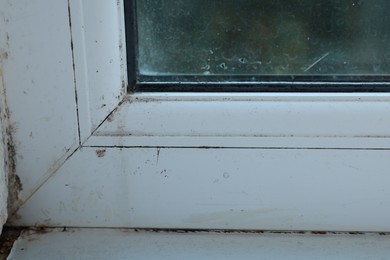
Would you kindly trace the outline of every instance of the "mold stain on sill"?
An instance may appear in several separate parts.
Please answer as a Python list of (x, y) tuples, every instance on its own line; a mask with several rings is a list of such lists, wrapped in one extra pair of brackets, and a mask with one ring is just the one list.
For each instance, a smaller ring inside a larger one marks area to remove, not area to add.
[(25, 228), (5, 227), (4, 226), (2, 233), (0, 237), (0, 259), (7, 259), (7, 257), (10, 253), (15, 241), (18, 239), (24, 229)]
[[(10, 253), (16, 240), (22, 235), (27, 235), (27, 241), (30, 242), (38, 239), (37, 235), (44, 235), (53, 232), (70, 232), (72, 233), (85, 230), (100, 230), (104, 233), (105, 230), (117, 230), (124, 233), (150, 233), (148, 234), (159, 233), (168, 235), (183, 234), (181, 235), (192, 234), (206, 235), (209, 234), (217, 234), (222, 236), (237, 235), (246, 235), (265, 236), (269, 235), (286, 236), (319, 236), (323, 237), (332, 236), (352, 236), (356, 237), (357, 236), (361, 237), (370, 236), (389, 236), (390, 232), (360, 232), (354, 231), (348, 232), (326, 231), (283, 231), (261, 230), (233, 230), (215, 229), (217, 230), (209, 229), (169, 229), (147, 228), (97, 228), (55, 227), (47, 227), (43, 225), (32, 227), (4, 227), (3, 232), (0, 238), (0, 259), (6, 259)], [(25, 250), (25, 248), (18, 248), (21, 250)]]

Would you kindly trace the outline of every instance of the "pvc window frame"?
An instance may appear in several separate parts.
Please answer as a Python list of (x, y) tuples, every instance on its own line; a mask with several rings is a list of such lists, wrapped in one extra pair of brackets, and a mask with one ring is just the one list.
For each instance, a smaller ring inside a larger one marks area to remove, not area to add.
[[(29, 226), (37, 225), (91, 227), (199, 228), (206, 229), (221, 228), (283, 230), (344, 230), (381, 231), (388, 230), (387, 183), (390, 118), (390, 97), (388, 93), (242, 93), (140, 92), (128, 94), (123, 6), (123, 1), (69, 0), (50, 2), (49, 7), (54, 11), (38, 14), (47, 3), (26, 1), (2, 5), (9, 19), (0, 19), (9, 34), (1, 34), (9, 58), (0, 65), (3, 69), (2, 86), (5, 90), (11, 118), (10, 124), (16, 126), (13, 135), (16, 145), (15, 180), (19, 180), (24, 190), (17, 192), (9, 213), (14, 225)], [(294, 201), (298, 210), (288, 222), (280, 212), (289, 207)], [(188, 222), (194, 214), (201, 217), (211, 216), (211, 222)], [(236, 210), (226, 222), (214, 217)], [(251, 222), (242, 221), (243, 209), (248, 210)], [(281, 209), (264, 215), (264, 209)], [(245, 205), (249, 200), (260, 209)], [(211, 198), (215, 198), (219, 205), (209, 204)], [(170, 180), (163, 175), (170, 168)], [(20, 68), (28, 68), (21, 78)], [(218, 184), (215, 180), (226, 180), (223, 186)], [(159, 191), (150, 195), (150, 189)], [(266, 204), (258, 203), (264, 198)], [(283, 194), (282, 189), (291, 191)]]
[[(125, 27), (124, 20), (124, 6), (122, 1), (118, 1), (116, 9), (106, 9), (104, 13), (94, 8), (93, 3), (78, 1), (71, 1), (71, 11), (72, 35), (79, 114), (79, 127), (81, 142), (84, 146), (97, 147), (230, 147), (253, 148), (305, 148), (382, 149), (390, 147), (389, 135), (390, 123), (390, 94), (385, 92), (329, 92), (325, 93), (311, 92), (206, 92), (156, 92), (150, 91), (127, 93), (126, 87), (134, 83), (127, 76)], [(387, 82), (373, 84), (387, 88)], [(134, 53), (127, 53), (127, 57), (133, 57)]]

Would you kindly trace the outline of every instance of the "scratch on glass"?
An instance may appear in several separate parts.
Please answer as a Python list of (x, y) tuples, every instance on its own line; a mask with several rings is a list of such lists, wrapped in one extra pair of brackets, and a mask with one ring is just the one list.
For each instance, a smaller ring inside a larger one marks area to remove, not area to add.
[(310, 70), (312, 68), (317, 64), (328, 56), (330, 52), (328, 52), (326, 53), (318, 59), (308, 67), (303, 71), (306, 72)]

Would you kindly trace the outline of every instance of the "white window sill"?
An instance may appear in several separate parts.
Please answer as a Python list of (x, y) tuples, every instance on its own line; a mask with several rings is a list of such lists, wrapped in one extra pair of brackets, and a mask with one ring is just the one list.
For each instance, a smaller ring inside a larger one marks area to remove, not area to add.
[(301, 234), (288, 233), (276, 234), (271, 233), (255, 234), (232, 233), (228, 234), (208, 232), (191, 233), (176, 233), (136, 232), (129, 230), (101, 229), (70, 229), (64, 232), (60, 229), (45, 233), (25, 232), (16, 243), (8, 259), (134, 259), (355, 259), (387, 259), (390, 253), (389, 245), (390, 241), (390, 236), (375, 234)]

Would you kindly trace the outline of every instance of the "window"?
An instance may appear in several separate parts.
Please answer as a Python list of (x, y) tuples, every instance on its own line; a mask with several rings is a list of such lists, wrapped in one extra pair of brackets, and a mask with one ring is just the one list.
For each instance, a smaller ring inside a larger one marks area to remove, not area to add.
[[(0, 45), (8, 51), (8, 59), (3, 65), (11, 118), (15, 123), (15, 139), (17, 155), (17, 171), (23, 187), (16, 224), (24, 226), (43, 225), (50, 226), (242, 229), (381, 231), (389, 230), (389, 199), (388, 179), (390, 138), (390, 95), (386, 93), (266, 93), (208, 92), (213, 75), (204, 75), (208, 80), (204, 85), (194, 84), (194, 92), (204, 87), (205, 93), (192, 93), (152, 92), (151, 83), (137, 80), (137, 92), (125, 94), (127, 85), (126, 62), (124, 55), (123, 8), (122, 1), (112, 0), (29, 1), (23, 0), (9, 5), (13, 19), (0, 19), (9, 34), (9, 50), (5, 33)], [(181, 90), (191, 85), (162, 81), (154, 85), (155, 90)], [(130, 63), (137, 57), (130, 43), (127, 47)], [(269, 88), (287, 91), (282, 84), (276, 83)], [(41, 12), (48, 4), (52, 12)], [(313, 89), (314, 82), (309, 82), (308, 91)], [(161, 75), (151, 76), (155, 79), (165, 78)], [(192, 76), (178, 75), (181, 80)], [(254, 87), (248, 83), (248, 92)], [(22, 78), (19, 69), (24, 67)]]
[(210, 1), (205, 0), (191, 1), (126, 0), (126, 8), (129, 75), (136, 91), (272, 91), (314, 92), (388, 91), (387, 82), (390, 71), (390, 19), (387, 14), (390, 4), (384, 0), (366, 1), (339, 1), (315, 2), (307, 0), (295, 1), (276, 0), (271, 2), (222, 0)]

